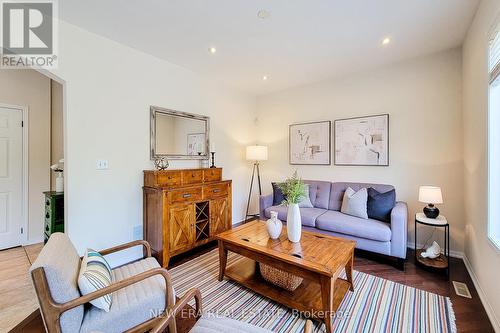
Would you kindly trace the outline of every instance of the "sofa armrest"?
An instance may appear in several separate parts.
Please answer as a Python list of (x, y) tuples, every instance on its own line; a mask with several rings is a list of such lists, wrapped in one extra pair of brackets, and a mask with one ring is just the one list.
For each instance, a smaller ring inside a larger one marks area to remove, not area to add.
[(391, 255), (396, 257), (405, 259), (406, 257), (407, 246), (408, 218), (408, 208), (406, 202), (397, 202), (391, 212)]
[(271, 207), (273, 204), (273, 194), (268, 194), (270, 195), (261, 195), (259, 199), (259, 213), (261, 218), (264, 218), (265, 216), (265, 209)]

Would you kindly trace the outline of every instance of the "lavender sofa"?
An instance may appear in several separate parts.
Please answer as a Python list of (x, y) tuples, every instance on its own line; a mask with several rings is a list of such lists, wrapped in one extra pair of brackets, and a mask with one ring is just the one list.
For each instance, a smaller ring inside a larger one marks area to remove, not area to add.
[[(303, 230), (308, 230), (330, 235), (356, 240), (356, 248), (402, 259), (406, 259), (407, 243), (407, 228), (408, 212), (406, 202), (397, 202), (391, 213), (391, 223), (382, 222), (377, 220), (359, 218), (343, 214), (340, 211), (345, 190), (349, 187), (356, 191), (364, 187), (371, 187), (380, 192), (386, 192), (393, 189), (391, 185), (356, 183), (313, 181), (304, 181), (309, 187), (310, 198), (314, 208), (300, 208)], [(279, 219), (286, 223), (287, 207), (283, 206), (273, 206), (273, 194), (260, 196), (260, 216), (270, 218), (270, 211), (277, 211)]]

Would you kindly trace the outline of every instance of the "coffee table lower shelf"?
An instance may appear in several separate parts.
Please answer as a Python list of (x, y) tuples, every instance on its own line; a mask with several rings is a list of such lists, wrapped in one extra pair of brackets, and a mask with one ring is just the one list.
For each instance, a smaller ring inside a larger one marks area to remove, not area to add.
[[(291, 292), (276, 286), (263, 279), (258, 268), (257, 262), (245, 257), (244, 257), (226, 268), (224, 276), (246, 287), (259, 294), (290, 308), (298, 310), (305, 317), (320, 319), (324, 318), (326, 310), (323, 306), (321, 286), (318, 282), (311, 281), (304, 279), (301, 285), (295, 291)], [(338, 278), (335, 282), (332, 311), (336, 312), (346, 292), (350, 287), (350, 283), (346, 280)]]

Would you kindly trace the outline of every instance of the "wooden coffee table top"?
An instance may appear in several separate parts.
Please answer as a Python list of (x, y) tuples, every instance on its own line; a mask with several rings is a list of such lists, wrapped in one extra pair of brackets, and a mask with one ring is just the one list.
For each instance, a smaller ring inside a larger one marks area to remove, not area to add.
[(218, 239), (231, 244), (257, 252), (305, 269), (324, 275), (332, 277), (337, 273), (339, 269), (343, 269), (346, 261), (351, 257), (355, 246), (355, 241), (340, 238), (307, 231), (302, 231), (302, 236), (299, 243), (290, 242), (287, 238), (287, 231), (284, 225), (281, 235), (278, 239), (274, 240), (269, 237), (264, 221), (254, 221), (231, 230), (222, 233), (217, 236)]

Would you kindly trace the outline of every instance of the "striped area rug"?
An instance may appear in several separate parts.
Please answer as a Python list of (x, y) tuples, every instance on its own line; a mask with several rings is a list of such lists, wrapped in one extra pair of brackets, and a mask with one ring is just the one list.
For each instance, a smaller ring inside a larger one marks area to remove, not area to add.
[[(455, 317), (449, 298), (410, 287), (360, 272), (354, 271), (354, 293), (348, 291), (338, 310), (333, 326), (333, 332), (456, 332)], [(248, 289), (228, 280), (218, 282), (218, 251), (214, 250), (170, 270), (176, 292), (179, 296), (192, 287), (200, 288), (202, 294), (204, 311), (250, 323), (277, 332), (302, 332), (306, 321), (291, 310), (255, 293)], [(314, 332), (325, 332), (325, 325), (314, 320)], [(228, 265), (242, 258), (233, 253), (229, 253)]]

